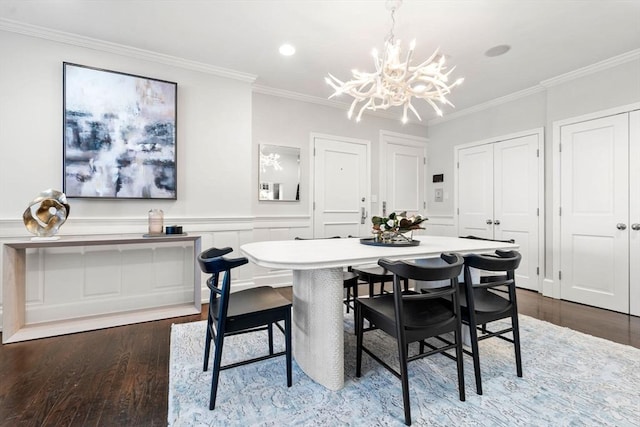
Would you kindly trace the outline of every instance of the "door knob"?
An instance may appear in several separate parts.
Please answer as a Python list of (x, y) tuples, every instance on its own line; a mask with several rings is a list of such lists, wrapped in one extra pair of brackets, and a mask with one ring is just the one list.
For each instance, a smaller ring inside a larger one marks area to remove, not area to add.
[(490, 225), (494, 223), (493, 222), (491, 219), (487, 219), (486, 222), (486, 224)]
[(631, 225), (632, 230), (640, 230), (640, 223), (635, 223)]
[(622, 223), (618, 223), (616, 226), (617, 229), (620, 230), (625, 230), (627, 228), (626, 224)]
[(496, 225), (500, 225), (500, 220), (495, 220), (494, 223)]

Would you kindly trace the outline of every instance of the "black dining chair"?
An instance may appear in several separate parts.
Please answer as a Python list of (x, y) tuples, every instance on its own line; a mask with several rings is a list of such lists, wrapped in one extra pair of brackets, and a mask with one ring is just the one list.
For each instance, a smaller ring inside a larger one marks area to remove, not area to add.
[[(521, 254), (517, 251), (508, 251), (498, 250), (493, 254), (472, 254), (464, 256), (464, 284), (461, 288), (460, 297), (463, 323), (468, 324), (471, 342), (471, 351), (464, 350), (473, 357), (476, 388), (477, 394), (483, 395), (479, 351), (479, 341), (494, 337), (502, 339), (513, 344), (515, 353), (517, 376), (522, 377), (522, 367), (515, 276), (515, 271), (521, 262)], [(511, 318), (511, 326), (497, 331), (488, 331), (487, 324), (498, 320)], [(472, 268), (492, 273), (492, 276), (485, 276), (473, 283)], [(504, 335), (510, 333), (512, 338)]]
[[(374, 288), (377, 283), (381, 284), (377, 295), (381, 295), (385, 294), (385, 285), (387, 282), (392, 283), (394, 275), (383, 267), (371, 265), (373, 266), (359, 266), (353, 268), (353, 272), (358, 276), (359, 280), (368, 284), (369, 288), (369, 295), (372, 296), (376, 295)], [(404, 286), (404, 290), (408, 291), (408, 280), (403, 278)]]
[[(408, 362), (439, 353), (456, 360), (459, 397), (461, 401), (465, 400), (461, 327), (461, 313), (458, 298), (458, 278), (463, 266), (463, 258), (456, 254), (442, 254), (441, 259), (445, 261), (442, 266), (424, 266), (402, 261), (379, 260), (379, 265), (394, 273), (393, 293), (365, 298), (357, 298), (356, 303), (356, 376), (361, 377), (362, 353), (366, 353), (401, 380), (405, 421), (406, 426), (411, 424), (408, 372)], [(393, 368), (364, 343), (364, 319), (397, 340), (399, 371)], [(447, 281), (440, 288), (430, 289), (428, 293), (418, 293), (414, 291), (402, 291), (401, 283), (405, 278), (429, 282)], [(454, 343), (442, 343), (437, 336), (453, 332)], [(420, 342), (418, 354), (409, 355), (409, 343)], [(455, 356), (445, 352), (455, 349)]]
[[(214, 358), (209, 409), (213, 410), (215, 406), (220, 371), (284, 355), (286, 359), (287, 386), (291, 388), (292, 382), (291, 309), (292, 303), (271, 287), (265, 286), (230, 293), (231, 281), (231, 270), (249, 263), (246, 257), (230, 259), (223, 257), (233, 251), (230, 247), (220, 248), (211, 248), (201, 253), (197, 258), (202, 271), (212, 276), (206, 281), (210, 294), (206, 333), (203, 372), (208, 370), (211, 343), (214, 339)], [(269, 351), (266, 355), (222, 366), (221, 364), (224, 339), (227, 336), (259, 331), (268, 331), (268, 343)], [(273, 337), (273, 324), (285, 334), (285, 351), (274, 352)], [(283, 327), (277, 322), (285, 322)], [(224, 276), (220, 282), (220, 275)]]
[[(508, 243), (514, 244), (516, 239), (493, 239), (480, 237), (473, 235), (459, 236), (462, 238), (476, 240), (490, 241)], [(480, 278), (481, 283), (486, 283), (491, 281), (495, 279), (498, 280), (500, 279), (500, 276), (493, 275), (487, 272), (479, 272)], [(501, 290), (495, 289), (499, 292)]]

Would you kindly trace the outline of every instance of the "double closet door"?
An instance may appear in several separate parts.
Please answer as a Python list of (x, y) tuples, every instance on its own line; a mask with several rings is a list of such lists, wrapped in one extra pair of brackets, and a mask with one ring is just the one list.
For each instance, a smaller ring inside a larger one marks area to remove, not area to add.
[(498, 141), (456, 148), (457, 165), (456, 192), (458, 235), (463, 236), (473, 235), (478, 237), (501, 240), (514, 239), (520, 247), (522, 261), (517, 273), (517, 286), (538, 291), (539, 259), (539, 147), (542, 139), (541, 131)]
[(561, 298), (568, 300), (640, 316), (640, 110), (560, 126), (560, 263)]

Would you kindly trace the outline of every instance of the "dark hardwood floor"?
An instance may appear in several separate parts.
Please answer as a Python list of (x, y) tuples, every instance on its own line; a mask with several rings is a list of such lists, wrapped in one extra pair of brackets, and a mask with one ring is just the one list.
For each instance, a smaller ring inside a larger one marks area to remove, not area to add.
[[(203, 314), (94, 331), (0, 346), (0, 426), (159, 426), (167, 424), (168, 373), (170, 328), (172, 323), (184, 323), (206, 318)], [(520, 290), (518, 294), (520, 313), (596, 336), (640, 348), (640, 318), (547, 298), (533, 292)], [(279, 288), (284, 295), (291, 298), (291, 288)]]

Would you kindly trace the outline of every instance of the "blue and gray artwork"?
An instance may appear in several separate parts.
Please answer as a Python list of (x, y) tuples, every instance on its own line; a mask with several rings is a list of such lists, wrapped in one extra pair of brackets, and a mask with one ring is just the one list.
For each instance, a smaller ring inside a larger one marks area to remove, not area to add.
[(140, 77), (65, 64), (65, 152), (64, 156), (65, 172), (64, 191), (68, 197), (131, 198), (145, 198), (176, 199), (176, 84)]

